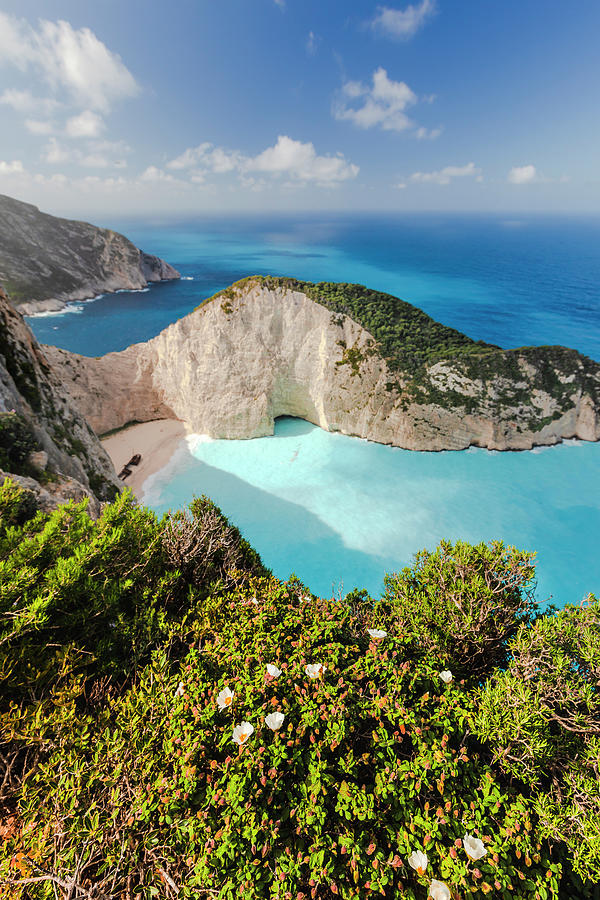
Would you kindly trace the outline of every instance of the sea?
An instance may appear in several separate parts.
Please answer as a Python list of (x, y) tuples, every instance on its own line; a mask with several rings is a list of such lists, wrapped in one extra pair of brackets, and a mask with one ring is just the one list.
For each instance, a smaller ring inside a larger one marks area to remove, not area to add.
[[(145, 482), (143, 500), (159, 514), (185, 506), (193, 496), (208, 494), (260, 553), (265, 564), (281, 579), (295, 573), (315, 594), (340, 597), (357, 586), (379, 597), (386, 575), (411, 564), (416, 551), (434, 548), (440, 540), (500, 541), (537, 554), (537, 597), (540, 604), (579, 604), (590, 591), (600, 594), (600, 444), (568, 440), (555, 447), (504, 453), (475, 449), (436, 453), (407, 451), (324, 431), (299, 419), (277, 419), (274, 436), (247, 441), (223, 441), (192, 434), (181, 446), (168, 465)], [(61, 313), (28, 318), (37, 339), (92, 357), (150, 338), (220, 289), (250, 274), (288, 275), (308, 280), (354, 282), (399, 296), (440, 321), (479, 339), (507, 348), (529, 345), (565, 345), (600, 361), (600, 218), (511, 215), (320, 214), (204, 217), (182, 221), (120, 219), (105, 223), (125, 233), (139, 246), (168, 260), (182, 272), (182, 281), (153, 285), (140, 292), (120, 292), (73, 304)]]

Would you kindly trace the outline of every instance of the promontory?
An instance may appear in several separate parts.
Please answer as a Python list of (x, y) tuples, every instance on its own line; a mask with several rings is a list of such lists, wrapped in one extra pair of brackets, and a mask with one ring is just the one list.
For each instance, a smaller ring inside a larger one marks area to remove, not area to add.
[(458, 450), (472, 445), (500, 450), (521, 450), (574, 438), (592, 441), (600, 439), (600, 365), (572, 349), (557, 346), (504, 349), (470, 338), (429, 318), (424, 312), (392, 296), (357, 285), (301, 282), (294, 279), (254, 276), (227, 288), (149, 341), (94, 359), (46, 346), (43, 353), (75, 405), (97, 433), (161, 417), (181, 419), (193, 431), (219, 438), (250, 438), (272, 434), (277, 416), (299, 416), (325, 429), (414, 450)]
[(37, 207), (0, 194), (0, 284), (10, 296), (12, 304), (24, 315), (45, 311), (59, 311), (68, 301), (90, 299), (101, 293), (122, 290), (139, 290), (145, 288), (148, 282), (178, 279), (180, 275), (170, 264), (139, 249), (120, 233), (82, 222), (57, 217), (41, 212)]

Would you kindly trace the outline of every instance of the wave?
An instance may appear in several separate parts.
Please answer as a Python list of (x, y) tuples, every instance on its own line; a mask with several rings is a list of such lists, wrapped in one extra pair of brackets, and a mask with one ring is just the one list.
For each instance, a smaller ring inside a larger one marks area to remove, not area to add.
[(99, 294), (81, 301), (70, 301), (66, 303), (65, 307), (59, 310), (55, 310), (41, 311), (24, 316), (26, 319), (56, 317), (71, 313), (81, 314), (84, 310), (84, 306), (81, 304), (87, 304), (92, 303), (104, 297), (104, 293)]
[(213, 443), (215, 439), (206, 434), (191, 433), (185, 437), (190, 454), (194, 455), (194, 451), (202, 444), (209, 443)]
[(84, 307), (78, 303), (76, 304), (67, 304), (64, 308), (57, 310), (42, 311), (30, 314), (24, 317), (25, 319), (58, 317), (70, 313), (74, 313), (79, 314), (83, 312)]
[(150, 288), (148, 285), (147, 287), (140, 289), (118, 289), (112, 293), (118, 294), (125, 293), (144, 293), (149, 292)]

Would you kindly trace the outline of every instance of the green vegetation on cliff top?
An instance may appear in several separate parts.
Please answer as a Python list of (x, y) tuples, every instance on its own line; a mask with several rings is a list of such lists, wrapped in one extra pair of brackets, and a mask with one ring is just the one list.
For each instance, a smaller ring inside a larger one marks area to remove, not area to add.
[[(600, 636), (600, 610), (594, 597), (580, 607), (539, 616), (533, 599), (534, 569), (531, 555), (501, 545), (441, 544), (435, 551), (419, 553), (413, 566), (388, 577), (381, 600), (357, 590), (339, 600), (314, 597), (295, 577), (280, 582), (208, 499), (195, 500), (189, 511), (158, 519), (124, 493), (93, 523), (82, 505), (69, 504), (48, 515), (27, 513), (20, 489), (7, 480), (0, 488), (0, 798), (1, 812), (0, 897), (12, 900), (198, 898), (265, 900), (425, 899), (429, 896), (461, 898), (595, 898), (600, 884)], [(414, 851), (425, 852), (424, 872), (410, 866)], [(479, 859), (468, 856), (470, 834)]]

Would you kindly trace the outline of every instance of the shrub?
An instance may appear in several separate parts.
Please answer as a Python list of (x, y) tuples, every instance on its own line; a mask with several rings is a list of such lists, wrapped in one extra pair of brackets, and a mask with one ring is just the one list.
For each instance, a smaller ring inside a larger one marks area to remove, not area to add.
[(443, 540), (434, 552), (424, 550), (416, 555), (413, 567), (403, 569), (400, 573), (386, 576), (384, 602), (396, 621), (413, 653), (428, 656), (432, 655), (450, 665), (454, 672), (475, 683), (498, 667), (506, 664), (509, 640), (516, 634), (521, 624), (529, 624), (537, 609), (534, 599), (535, 588), (533, 556), (496, 541), (489, 545), (481, 544), (474, 546), (458, 540), (454, 545)]
[(21, 525), (34, 516), (37, 510), (37, 501), (34, 492), (17, 486), (10, 478), (5, 478), (0, 485), (0, 541), (4, 535), (7, 528)]
[(237, 528), (231, 525), (221, 511), (210, 499), (204, 495), (191, 501), (189, 511), (178, 511), (167, 515), (162, 526), (162, 541), (169, 563), (180, 571), (185, 582), (198, 588), (207, 588), (231, 587), (242, 584), (250, 574), (267, 574), (258, 554), (242, 536)]
[(40, 448), (29, 426), (21, 416), (13, 411), (6, 413), (0, 413), (0, 468), (12, 473), (20, 475), (30, 475), (32, 467), (27, 463), (30, 452)]
[[(597, 656), (595, 607), (532, 621), (531, 556), (500, 545), (444, 544), (387, 582), (386, 597), (376, 602), (357, 590), (340, 602), (313, 597), (294, 577), (285, 583), (263, 573), (258, 558), (208, 500), (195, 501), (190, 515), (157, 519), (124, 494), (93, 523), (79, 504), (5, 528), (0, 545), (0, 711), (4, 856), (0, 861), (0, 897), (37, 899), (156, 897), (295, 900), (380, 897), (426, 900), (433, 877), (449, 885), (454, 900), (485, 897), (538, 899), (591, 897), (597, 877), (593, 814), (582, 831), (569, 812), (584, 790), (592, 797), (594, 735), (570, 734), (571, 748), (557, 735), (550, 713), (536, 722), (530, 712), (532, 697), (550, 710), (566, 709), (577, 727), (596, 722)], [(519, 737), (499, 716), (502, 702), (516, 719), (531, 720), (533, 736), (519, 761)], [(556, 748), (542, 760), (537, 736), (547, 728)], [(474, 836), (485, 854), (475, 861), (466, 854), (466, 835)], [(426, 871), (416, 872), (408, 861), (415, 850), (427, 853)], [(557, 683), (573, 705), (553, 701)], [(518, 693), (528, 671), (532, 695)], [(482, 604), (477, 635), (477, 597)]]
[(585, 877), (600, 881), (600, 603), (592, 595), (579, 607), (568, 607), (560, 612), (542, 617), (531, 628), (521, 627), (511, 646), (511, 660), (506, 670), (498, 672), (481, 690), (475, 722), (480, 737), (488, 742), (505, 772), (527, 780), (537, 788), (536, 806), (543, 832), (551, 839), (565, 843), (576, 872)]
[[(276, 581), (261, 580), (248, 590), (208, 601), (189, 633), (189, 652), (176, 666), (160, 651), (131, 691), (112, 705), (96, 726), (85, 718), (75, 734), (71, 725), (45, 763), (28, 779), (21, 814), (37, 825), (23, 837), (22, 851), (39, 866), (52, 855), (61, 861), (61, 871), (74, 871), (84, 843), (92, 875), (104, 886), (118, 868), (117, 897), (131, 879), (146, 895), (168, 878), (180, 887), (180, 897), (195, 898), (210, 890), (224, 898), (349, 897), (387, 896), (425, 899), (432, 875), (474, 896), (527, 897), (557, 896), (560, 868), (540, 838), (526, 796), (518, 789), (507, 790), (468, 732), (469, 696), (463, 686), (440, 680), (437, 660), (408, 665), (394, 623), (376, 618), (371, 624), (390, 628), (384, 640), (373, 641), (342, 604), (312, 598)], [(483, 839), (488, 855), (476, 864), (470, 863), (462, 843), (467, 832)], [(429, 869), (420, 877), (407, 864), (408, 855), (419, 848), (428, 852)], [(233, 726), (249, 721), (255, 731), (241, 748), (232, 743)], [(276, 710), (286, 715), (280, 731), (269, 730), (265, 717)], [(226, 685), (234, 694), (232, 705), (221, 711), (215, 700)], [(322, 677), (309, 678), (305, 666), (319, 662), (325, 667)], [(282, 675), (271, 679), (266, 664), (277, 664)]]

